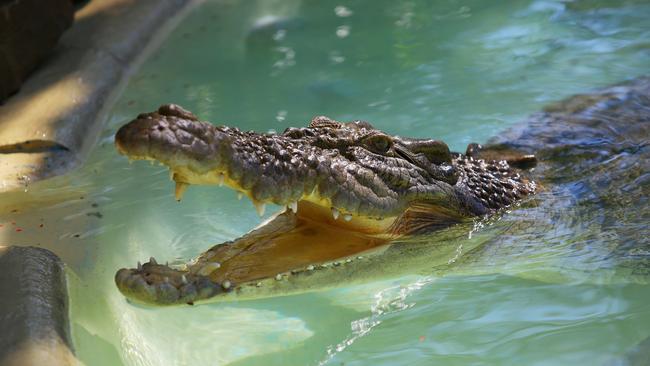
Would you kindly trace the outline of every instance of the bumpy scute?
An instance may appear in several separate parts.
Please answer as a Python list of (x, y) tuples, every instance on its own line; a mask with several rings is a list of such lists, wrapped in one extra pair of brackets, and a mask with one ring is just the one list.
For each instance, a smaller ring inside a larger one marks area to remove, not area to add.
[[(176, 105), (163, 105), (157, 111), (140, 115), (116, 133), (117, 150), (132, 159), (145, 159), (158, 161), (168, 166), (176, 183), (176, 198), (180, 198), (187, 187), (193, 184), (226, 185), (249, 197), (262, 215), (265, 203), (284, 205), (287, 209), (264, 226), (233, 242), (216, 246), (182, 268), (172, 268), (150, 261), (133, 269), (121, 269), (116, 276), (116, 284), (127, 297), (152, 304), (189, 303), (237, 291), (293, 271), (339, 262), (343, 258), (353, 258), (361, 253), (386, 244), (396, 238), (439, 230), (473, 217), (488, 214), (513, 204), (535, 191), (536, 185), (508, 163), (526, 160), (519, 155), (505, 159), (483, 159), (481, 149), (474, 144), (470, 154), (452, 153), (444, 142), (438, 140), (397, 137), (377, 129), (365, 121), (341, 122), (323, 116), (315, 117), (306, 128), (289, 128), (280, 134), (260, 134), (200, 121), (195, 115)], [(534, 164), (535, 157), (527, 158)]]

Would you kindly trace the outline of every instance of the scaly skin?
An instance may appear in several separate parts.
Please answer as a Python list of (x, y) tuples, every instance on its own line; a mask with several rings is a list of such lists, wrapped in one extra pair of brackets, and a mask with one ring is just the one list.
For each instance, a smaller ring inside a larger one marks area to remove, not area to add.
[[(116, 135), (116, 148), (129, 158), (156, 160), (168, 166), (176, 183), (177, 200), (190, 184), (224, 184), (247, 195), (263, 214), (265, 202), (286, 205), (289, 209), (267, 225), (233, 243), (216, 247), (183, 270), (171, 269), (151, 261), (133, 270), (123, 270), (117, 274), (118, 287), (128, 296), (156, 304), (189, 303), (210, 297), (240, 285), (255, 282), (295, 269), (347, 257), (378, 247), (395, 238), (444, 228), (470, 217), (486, 214), (510, 205), (535, 190), (535, 184), (524, 179), (504, 161), (486, 161), (451, 152), (443, 142), (429, 139), (413, 139), (391, 136), (362, 121), (343, 123), (324, 117), (315, 117), (308, 128), (290, 128), (280, 135), (259, 134), (199, 121), (193, 114), (175, 105), (163, 105), (157, 112), (142, 114), (119, 130)], [(256, 247), (254, 257), (248, 256), (249, 247)], [(307, 231), (318, 233), (309, 237), (300, 234)], [(305, 240), (311, 242), (307, 246), (295, 247)], [(332, 243), (334, 237), (341, 244)], [(471, 154), (477, 154), (472, 145)]]
[[(121, 269), (116, 275), (117, 288), (129, 298), (156, 305), (190, 303), (211, 298), (216, 299), (269, 296), (304, 291), (327, 284), (352, 281), (348, 272), (341, 271), (343, 264), (404, 236), (420, 235), (448, 227), (471, 217), (488, 214), (514, 203), (535, 191), (535, 184), (520, 175), (519, 169), (536, 165), (535, 152), (546, 158), (536, 172), (545, 172), (556, 160), (553, 154), (574, 148), (583, 152), (597, 138), (630, 121), (636, 122), (648, 114), (648, 80), (641, 79), (633, 84), (613, 87), (590, 95), (578, 96), (548, 108), (546, 112), (533, 116), (523, 132), (485, 148), (472, 143), (465, 154), (451, 153), (443, 142), (432, 140), (399, 138), (375, 129), (366, 122), (341, 123), (324, 117), (316, 117), (308, 128), (291, 128), (279, 135), (264, 135), (201, 122), (192, 114), (175, 105), (164, 105), (156, 112), (144, 114), (120, 129), (115, 137), (118, 150), (132, 159), (156, 160), (168, 166), (173, 173), (178, 200), (189, 184), (224, 184), (247, 195), (263, 213), (263, 203), (271, 202), (289, 207), (255, 230), (234, 241), (214, 246), (183, 267), (173, 268), (150, 261), (133, 269)], [(622, 123), (599, 124), (597, 119), (603, 116)], [(617, 115), (629, 110), (631, 115), (617, 119)]]
[[(181, 194), (189, 184), (225, 184), (246, 194), (260, 207), (265, 203), (288, 205), (304, 200), (329, 208), (335, 208), (343, 215), (384, 218), (398, 216), (415, 201), (434, 201), (468, 216), (483, 214), (508, 205), (531, 191), (531, 187), (510, 171), (508, 165), (497, 162), (473, 162), (458, 154), (451, 154), (445, 143), (439, 141), (393, 137), (375, 129), (366, 122), (340, 123), (324, 117), (315, 117), (309, 128), (290, 128), (280, 135), (257, 134), (223, 126), (216, 127), (206, 122), (201, 122), (192, 114), (175, 105), (164, 105), (156, 112), (139, 115), (137, 119), (122, 127), (116, 135), (116, 145), (119, 151), (132, 159), (152, 159), (169, 166)], [(487, 182), (479, 188), (473, 183)]]

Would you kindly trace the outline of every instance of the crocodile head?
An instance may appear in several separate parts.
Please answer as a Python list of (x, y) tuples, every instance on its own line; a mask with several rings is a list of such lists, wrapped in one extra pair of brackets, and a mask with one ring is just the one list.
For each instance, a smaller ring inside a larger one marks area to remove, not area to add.
[[(525, 180), (512, 170), (507, 161), (487, 161), (473, 158), (473, 146), (464, 154), (452, 153), (444, 142), (431, 139), (417, 139), (393, 136), (381, 131), (364, 121), (341, 123), (323, 116), (314, 118), (307, 128), (289, 128), (281, 134), (261, 134), (203, 122), (191, 113), (175, 105), (163, 105), (155, 112), (140, 115), (117, 132), (115, 141), (118, 151), (132, 159), (155, 160), (169, 167), (176, 185), (176, 198), (180, 199), (186, 188), (193, 184), (208, 184), (225, 185), (249, 197), (262, 215), (267, 202), (284, 206), (298, 218), (340, 229), (345, 232), (389, 240), (401, 235), (411, 235), (446, 227), (469, 217), (485, 214), (511, 204), (534, 190), (534, 183)], [(143, 290), (134, 291), (133, 276), (145, 270), (141, 268), (118, 273), (118, 287), (126, 294), (139, 293)], [(172, 287), (181, 288), (191, 273), (180, 277), (155, 264), (160, 275), (152, 276), (168, 284), (178, 282)], [(256, 279), (252, 278), (238, 278), (238, 283)]]

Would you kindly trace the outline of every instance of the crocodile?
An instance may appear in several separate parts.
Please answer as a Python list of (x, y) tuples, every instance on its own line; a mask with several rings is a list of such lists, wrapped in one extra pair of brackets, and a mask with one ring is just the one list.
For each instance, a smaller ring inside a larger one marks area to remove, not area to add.
[[(152, 305), (193, 304), (198, 301), (254, 298), (289, 294), (348, 283), (378, 269), (409, 271), (401, 265), (384, 265), (395, 253), (389, 249), (400, 239), (426, 237), (474, 219), (497, 215), (529, 200), (547, 184), (555, 184), (567, 171), (580, 178), (595, 165), (611, 166), (610, 157), (646, 153), (650, 116), (650, 78), (639, 79), (575, 96), (547, 107), (516, 128), (502, 134), (485, 145), (471, 143), (464, 153), (451, 152), (443, 141), (394, 136), (375, 128), (366, 121), (340, 122), (323, 116), (315, 117), (306, 128), (289, 128), (280, 134), (262, 134), (200, 121), (194, 114), (174, 104), (163, 105), (155, 112), (141, 114), (118, 130), (115, 137), (116, 150), (133, 160), (153, 160), (169, 167), (178, 201), (190, 185), (225, 185), (250, 198), (261, 217), (268, 202), (284, 208), (247, 234), (235, 240), (213, 246), (185, 265), (175, 266), (159, 263), (153, 258), (132, 268), (121, 268), (115, 275), (116, 286), (127, 298)], [(647, 191), (643, 166), (631, 170), (618, 167), (620, 174), (632, 174)], [(411, 256), (427, 256), (411, 244), (401, 252), (411, 251)]]

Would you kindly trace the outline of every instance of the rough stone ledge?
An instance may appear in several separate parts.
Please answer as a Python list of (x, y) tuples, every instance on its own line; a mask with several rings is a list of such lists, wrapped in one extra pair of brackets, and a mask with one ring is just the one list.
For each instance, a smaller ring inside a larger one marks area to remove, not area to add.
[(107, 110), (123, 87), (129, 74), (164, 37), (167, 33), (199, 0), (93, 0), (76, 12), (74, 24), (62, 37), (52, 55), (22, 86), (20, 92), (8, 99), (0, 108), (0, 192), (21, 189), (35, 181), (63, 173), (79, 165), (85, 158), (95, 143)]
[(70, 335), (67, 287), (63, 263), (56, 255), (45, 249), (33, 247), (0, 247), (0, 320), (0, 327), (3, 333), (0, 337), (0, 366), (61, 365), (75, 365), (79, 364), (74, 355)]

